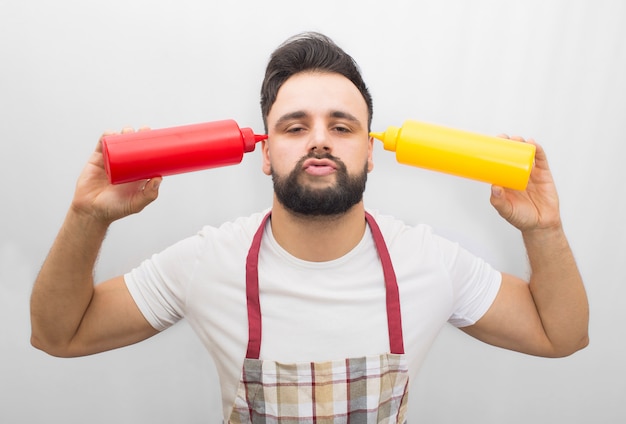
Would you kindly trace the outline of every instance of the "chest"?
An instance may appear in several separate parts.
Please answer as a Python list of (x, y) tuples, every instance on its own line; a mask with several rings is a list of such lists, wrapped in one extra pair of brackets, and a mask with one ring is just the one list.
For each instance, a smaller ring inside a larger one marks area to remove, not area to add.
[(276, 270), (261, 256), (259, 266), (260, 301), (263, 321), (263, 343), (260, 350), (263, 356), (279, 355), (279, 359), (286, 360), (301, 356), (304, 352), (314, 360), (328, 360), (358, 352), (370, 354), (384, 352), (389, 348), (385, 302), (385, 288), (381, 265), (375, 254), (371, 257), (355, 258), (347, 263), (320, 267), (304, 267), (291, 263)]

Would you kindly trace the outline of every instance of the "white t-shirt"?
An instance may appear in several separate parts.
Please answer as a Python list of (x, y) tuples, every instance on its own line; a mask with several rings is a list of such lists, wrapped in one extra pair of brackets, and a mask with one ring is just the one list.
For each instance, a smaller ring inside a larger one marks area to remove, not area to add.
[[(259, 256), (259, 282), (262, 319), (262, 336), (260, 358), (287, 363), (321, 361), (389, 352), (384, 281), (382, 267), (369, 229), (356, 247), (343, 257), (327, 262), (307, 262), (294, 257), (277, 244), (267, 221)], [(126, 283), (140, 310), (154, 328), (163, 330), (184, 317), (198, 335), (215, 361), (220, 379), (225, 418), (229, 416), (239, 380), (248, 340), (248, 329), (245, 286), (245, 263), (252, 239), (265, 213), (259, 213), (216, 227), (206, 226), (196, 235), (181, 241), (146, 261), (125, 276)], [(437, 334), (446, 322), (460, 327), (474, 324), (490, 307), (500, 286), (501, 274), (483, 261), (455, 244), (434, 234), (427, 225), (408, 226), (394, 218), (371, 212), (380, 228), (389, 251), (399, 286), (405, 351), (413, 380)]]

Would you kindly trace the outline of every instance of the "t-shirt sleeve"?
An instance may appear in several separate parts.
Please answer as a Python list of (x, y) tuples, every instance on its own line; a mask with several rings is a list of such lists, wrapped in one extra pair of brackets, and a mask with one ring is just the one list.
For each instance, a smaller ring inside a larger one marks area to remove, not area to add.
[(481, 258), (476, 256), (457, 244), (444, 241), (450, 244), (446, 249), (448, 253), (446, 257), (454, 296), (453, 310), (448, 322), (457, 327), (463, 327), (475, 324), (489, 309), (496, 297), (501, 284), (502, 274)]
[(138, 307), (148, 322), (157, 330), (162, 331), (182, 319), (185, 313), (186, 295), (188, 284), (197, 268), (198, 248), (201, 241), (201, 236), (194, 236), (177, 243), (141, 263), (138, 267), (125, 274), (124, 278), (129, 291)]

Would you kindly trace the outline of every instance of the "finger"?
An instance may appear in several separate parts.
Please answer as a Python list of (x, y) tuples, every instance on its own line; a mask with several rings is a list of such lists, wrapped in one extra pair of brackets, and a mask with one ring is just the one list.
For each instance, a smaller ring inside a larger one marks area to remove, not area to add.
[(104, 138), (108, 136), (114, 135), (116, 134), (114, 131), (108, 130), (102, 133), (97, 143), (95, 151), (98, 153), (102, 153), (103, 148), (102, 143)]
[(533, 170), (536, 168), (545, 170), (549, 170), (549, 167), (546, 153), (542, 146), (532, 139), (528, 139), (526, 143), (531, 144), (535, 147), (534, 162)]
[(533, 139), (529, 139), (527, 140), (524, 138), (520, 136), (509, 136), (509, 135), (505, 133), (500, 133), (502, 134), (498, 134), (497, 137), (502, 138), (528, 143), (532, 144), (536, 144), (534, 140)]
[(535, 156), (536, 160), (538, 159), (542, 160), (546, 160), (547, 159), (545, 151), (541, 145), (533, 141), (532, 142), (532, 143), (535, 147)]
[(97, 153), (102, 154), (103, 152), (103, 138), (108, 134), (103, 134), (99, 139), (96, 146), (95, 151)]
[(547, 166), (547, 160), (545, 152), (541, 146), (532, 138), (527, 139), (527, 140), (520, 136), (511, 136), (513, 137), (508, 137), (509, 139), (526, 143), (535, 146), (535, 162), (540, 161)]
[(135, 132), (134, 128), (130, 127), (124, 127), (121, 132), (122, 134)]

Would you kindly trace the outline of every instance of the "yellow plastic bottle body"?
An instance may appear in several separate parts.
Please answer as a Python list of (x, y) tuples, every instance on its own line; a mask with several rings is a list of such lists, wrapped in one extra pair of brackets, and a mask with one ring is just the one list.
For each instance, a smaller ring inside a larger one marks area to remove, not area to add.
[(383, 141), (385, 150), (396, 152), (396, 160), (401, 163), (472, 179), (518, 190), (525, 190), (534, 162), (535, 146), (526, 143), (459, 130), (411, 120), (407, 120), (400, 128), (391, 126), (383, 133), (371, 133), (372, 136)]

